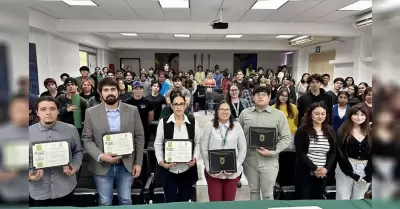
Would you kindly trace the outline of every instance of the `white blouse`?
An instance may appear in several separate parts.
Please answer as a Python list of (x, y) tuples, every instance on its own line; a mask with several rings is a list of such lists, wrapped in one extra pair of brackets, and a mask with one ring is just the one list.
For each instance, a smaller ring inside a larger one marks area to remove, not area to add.
[[(227, 177), (224, 175), (222, 175), (218, 178), (223, 179), (234, 179), (238, 177), (242, 173), (243, 169), (242, 165), (246, 156), (247, 148), (247, 144), (245, 136), (243, 130), (239, 122), (234, 122), (234, 126), (232, 130), (228, 130), (227, 127), (229, 127), (230, 123), (222, 124), (220, 123), (217, 129), (213, 127), (213, 122), (206, 123), (205, 129), (202, 135), (201, 142), (201, 155), (204, 162), (206, 171), (209, 172), (209, 165), (208, 152), (209, 150), (228, 149), (235, 149), (236, 151), (237, 172)], [(223, 140), (221, 134), (224, 135), (227, 130), (228, 132), (225, 145), (223, 145)]]
[[(155, 153), (158, 163), (164, 160), (163, 143), (164, 145), (164, 134), (163, 119), (160, 119), (158, 126), (155, 140), (154, 145)], [(190, 124), (190, 122), (185, 114), (184, 119), (184, 123), (181, 124), (180, 129), (174, 125), (174, 130), (173, 139), (189, 139), (188, 132), (187, 133), (186, 123)], [(195, 137), (194, 141), (195, 145), (193, 156), (198, 161), (200, 157), (200, 150), (199, 146), (201, 137), (199, 124), (195, 119)], [(190, 167), (185, 163), (175, 163), (177, 164), (169, 169), (170, 172), (178, 174), (187, 171)], [(175, 118), (173, 113), (168, 119), (167, 123), (173, 122), (174, 124), (176, 123)]]

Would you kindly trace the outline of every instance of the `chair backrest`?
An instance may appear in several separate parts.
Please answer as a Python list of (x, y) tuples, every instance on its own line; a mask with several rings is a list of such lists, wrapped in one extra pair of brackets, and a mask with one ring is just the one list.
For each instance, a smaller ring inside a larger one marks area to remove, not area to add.
[(202, 87), (198, 87), (197, 90), (198, 96), (205, 95), (206, 95), (206, 88)]
[(216, 92), (206, 92), (206, 99), (209, 100), (218, 100), (218, 93)]
[(221, 93), (219, 94), (218, 95), (218, 103), (224, 100), (225, 100), (225, 96), (227, 95)]
[(82, 164), (80, 168), (80, 175), (79, 180), (77, 183), (76, 188), (95, 189), (96, 189), (96, 185), (95, 184), (93, 175), (91, 171), (89, 171), (89, 159), (91, 156), (87, 153), (85, 153), (83, 157)]
[(294, 185), (295, 181), (295, 172), (296, 158), (296, 154), (294, 151), (290, 151), (284, 150), (286, 151), (282, 151), (279, 155), (279, 170), (276, 182), (281, 186), (289, 186)]

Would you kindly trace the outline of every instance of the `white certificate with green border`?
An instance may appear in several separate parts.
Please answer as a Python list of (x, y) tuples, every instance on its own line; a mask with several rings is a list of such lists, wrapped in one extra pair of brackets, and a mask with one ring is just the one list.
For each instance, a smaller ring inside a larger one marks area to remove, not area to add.
[(186, 163), (192, 160), (192, 141), (190, 140), (184, 140), (178, 139), (180, 140), (165, 140), (164, 151), (165, 162), (170, 163)]
[(105, 153), (110, 153), (114, 154), (119, 155), (119, 156), (132, 154), (134, 150), (133, 145), (134, 147), (133, 141), (133, 137), (132, 133), (128, 132), (126, 133), (108, 133), (104, 134), (103, 139), (104, 154)]
[(36, 169), (48, 168), (52, 167), (63, 166), (68, 165), (70, 162), (70, 150), (69, 145), (67, 141), (56, 141), (54, 142), (47, 142), (37, 143), (32, 146), (32, 151), (33, 157), (32, 155), (33, 167)]
[(20, 140), (22, 141), (11, 142), (2, 147), (2, 160), (3, 166), (7, 169), (15, 169), (19, 170), (21, 169), (25, 169), (29, 167), (29, 141), (27, 140)]

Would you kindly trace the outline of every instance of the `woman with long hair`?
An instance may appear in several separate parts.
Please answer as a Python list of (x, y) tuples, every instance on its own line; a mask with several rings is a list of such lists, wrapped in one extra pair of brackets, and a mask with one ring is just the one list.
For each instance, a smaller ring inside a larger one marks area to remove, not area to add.
[(130, 92), (128, 92), (128, 85), (125, 81), (124, 83), (124, 79), (120, 78), (117, 79), (118, 85), (119, 95), (118, 100), (123, 101), (123, 102), (128, 99), (132, 97), (132, 93)]
[[(239, 123), (235, 121), (231, 115), (230, 105), (225, 101), (221, 101), (217, 107), (212, 122), (211, 122), (205, 126), (205, 130), (202, 134), (201, 143), (201, 155), (205, 165), (205, 176), (208, 186), (209, 201), (235, 201), (236, 187), (240, 179), (240, 176), (243, 170), (242, 165), (246, 156), (247, 146), (246, 139), (242, 128)], [(225, 149), (236, 149), (236, 155), (237, 173), (231, 173), (223, 171), (217, 174), (210, 174), (210, 169), (208, 152), (211, 150), (222, 150)]]
[(298, 125), (298, 111), (296, 105), (290, 102), (289, 96), (289, 92), (287, 88), (282, 88), (277, 92), (277, 96), (276, 103), (271, 106), (282, 111), (285, 115), (287, 119), (292, 137), (291, 143), (288, 148), (289, 149), (293, 149), (294, 147), (294, 136), (296, 132)]
[(333, 107), (332, 118), (332, 123), (336, 134), (337, 132), (347, 117), (347, 113), (350, 107), (348, 104), (349, 98), (350, 97), (347, 91), (339, 91), (337, 98), (338, 98), (338, 104), (335, 104)]
[(297, 94), (298, 92), (298, 98), (304, 95), (305, 94), (307, 94), (308, 85), (307, 80), (310, 75), (309, 73), (304, 73), (301, 78), (301, 79), (298, 84), (297, 84), (295, 88), (296, 92)]
[(368, 113), (368, 117), (370, 122), (372, 122), (373, 116), (373, 104), (372, 106), (373, 101), (372, 87), (368, 87), (364, 90), (363, 99), (364, 100), (363, 104), (366, 109)]
[(363, 199), (364, 195), (368, 189), (372, 178), (372, 166), (371, 138), (370, 134), (371, 130), (369, 123), (367, 110), (363, 106), (361, 103), (350, 108), (348, 115), (343, 124), (338, 131), (337, 154), (338, 165), (335, 172), (336, 182), (336, 200), (347, 200), (352, 199), (356, 200)]
[(94, 89), (95, 87), (93, 83), (90, 79), (88, 79), (83, 81), (81, 86), (82, 92), (81, 91), (80, 96), (86, 100), (87, 102), (93, 95)]
[[(196, 161), (200, 158), (200, 138), (201, 136), (199, 124), (195, 118), (186, 116), (185, 113), (186, 104), (185, 97), (181, 92), (176, 92), (171, 95), (171, 104), (172, 114), (159, 120), (154, 145), (155, 153), (157, 160), (157, 165), (155, 173), (155, 180), (156, 184), (163, 186), (165, 197), (167, 203), (174, 202), (188, 202), (193, 196), (193, 185), (197, 182), (198, 178)], [(192, 158), (186, 162), (166, 162), (164, 153), (166, 140), (187, 140), (191, 142), (192, 146)]]
[(345, 82), (343, 86), (343, 90), (346, 91), (347, 91), (348, 87), (354, 85), (355, 85), (354, 78), (352, 77), (346, 77)]
[(361, 98), (363, 98), (365, 90), (367, 90), (365, 89), (369, 87), (369, 85), (365, 82), (361, 82), (358, 86), (358, 96)]
[(240, 98), (239, 99), (240, 91), (238, 87), (235, 83), (231, 83), (228, 88), (228, 92), (226, 94), (226, 100), (229, 105), (230, 105), (231, 115), (234, 119), (237, 119), (242, 111), (247, 108), (250, 107), (250, 103), (247, 100)]
[(271, 84), (270, 82), (271, 86), (270, 84), (271, 88), (271, 97), (270, 99), (272, 100), (276, 98), (277, 90), (279, 86), (278, 87), (278, 83), (279, 83), (277, 79), (271, 79)]
[(336, 151), (335, 135), (333, 129), (329, 124), (327, 107), (322, 103), (316, 102), (309, 107), (302, 119), (300, 127), (297, 130), (294, 137), (297, 160), (296, 159), (295, 174), (296, 178), (295, 185), (295, 193), (298, 199), (323, 199), (323, 194), (326, 188), (327, 178), (327, 174), (335, 163)]
[(351, 85), (347, 87), (347, 91), (349, 94), (349, 99), (348, 104), (350, 107), (358, 104), (362, 102), (360, 98), (358, 96), (358, 86), (356, 85)]

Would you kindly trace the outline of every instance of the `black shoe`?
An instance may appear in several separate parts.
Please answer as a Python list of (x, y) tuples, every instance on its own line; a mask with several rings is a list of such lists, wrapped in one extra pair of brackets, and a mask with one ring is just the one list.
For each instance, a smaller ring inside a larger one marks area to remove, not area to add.
[(238, 182), (237, 187), (237, 188), (241, 188), (242, 186), (241, 182)]

